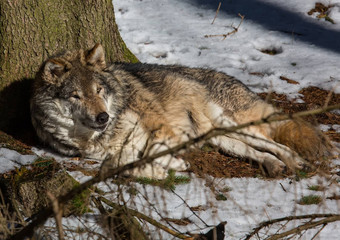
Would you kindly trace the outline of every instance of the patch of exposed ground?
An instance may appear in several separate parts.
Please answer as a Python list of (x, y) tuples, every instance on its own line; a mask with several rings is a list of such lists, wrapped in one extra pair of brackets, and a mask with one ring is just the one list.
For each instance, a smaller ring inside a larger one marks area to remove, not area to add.
[(330, 9), (335, 6), (331, 4), (325, 5), (323, 3), (317, 2), (316, 1), (315, 5), (316, 6), (309, 11), (308, 10), (308, 15), (313, 16), (314, 16), (318, 19), (325, 19), (325, 21), (327, 21), (333, 24), (335, 24), (334, 20), (333, 19), (329, 17)]
[(253, 164), (245, 159), (233, 157), (233, 156), (222, 154), (216, 151), (194, 151), (184, 154), (182, 157), (190, 162), (190, 171), (194, 172), (197, 176), (202, 177), (207, 174), (211, 176), (220, 178), (225, 177), (229, 178), (238, 177), (255, 177), (262, 173), (261, 172), (256, 163)]

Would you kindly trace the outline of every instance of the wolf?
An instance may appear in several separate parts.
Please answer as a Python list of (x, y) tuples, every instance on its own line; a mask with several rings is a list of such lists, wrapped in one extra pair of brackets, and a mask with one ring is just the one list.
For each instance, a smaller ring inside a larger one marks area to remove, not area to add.
[[(186, 67), (175, 65), (170, 66), (140, 63), (124, 63), (106, 64), (103, 46), (97, 43), (92, 49), (86, 50), (68, 51), (46, 60), (36, 75), (30, 104), (32, 123), (40, 140), (62, 154), (104, 160), (111, 157), (110, 164), (114, 167), (121, 166), (136, 161), (140, 158), (158, 153), (206, 133), (212, 129), (233, 127), (269, 117), (281, 111), (260, 98), (240, 81), (224, 73), (208, 69)], [(238, 130), (211, 137), (207, 142), (218, 147), (224, 152), (254, 160), (265, 168), (269, 176), (276, 177), (287, 169), (302, 169), (307, 158), (323, 156), (326, 150), (324, 136), (312, 126), (299, 120), (286, 120), (253, 125)], [(171, 153), (156, 159), (151, 163), (129, 171), (127, 174), (157, 178), (165, 178), (170, 168), (180, 171), (188, 169), (188, 163)]]

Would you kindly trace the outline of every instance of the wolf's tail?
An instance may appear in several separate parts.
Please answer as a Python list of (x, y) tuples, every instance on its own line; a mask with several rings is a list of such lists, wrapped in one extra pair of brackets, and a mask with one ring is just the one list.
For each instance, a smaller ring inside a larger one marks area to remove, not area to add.
[(273, 137), (275, 141), (287, 146), (297, 152), (300, 156), (309, 161), (313, 162), (317, 160), (321, 160), (324, 158), (328, 158), (331, 152), (333, 147), (328, 138), (319, 130), (310, 124), (302, 120), (290, 120), (281, 123), (275, 130)]

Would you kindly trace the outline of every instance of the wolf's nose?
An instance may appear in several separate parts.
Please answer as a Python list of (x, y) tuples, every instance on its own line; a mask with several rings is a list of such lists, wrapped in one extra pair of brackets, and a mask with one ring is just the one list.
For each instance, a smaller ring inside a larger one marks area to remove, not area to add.
[(96, 118), (96, 122), (100, 124), (104, 124), (108, 122), (109, 116), (106, 112), (101, 112), (103, 113), (99, 113)]

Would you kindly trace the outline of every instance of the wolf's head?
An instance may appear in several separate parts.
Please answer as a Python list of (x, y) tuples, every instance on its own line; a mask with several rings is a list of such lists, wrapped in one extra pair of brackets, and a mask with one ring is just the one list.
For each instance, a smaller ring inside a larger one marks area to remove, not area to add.
[(32, 121), (40, 137), (45, 140), (44, 134), (52, 134), (54, 138), (58, 131), (70, 137), (81, 130), (85, 136), (87, 131), (103, 132), (116, 116), (122, 105), (122, 86), (111, 74), (105, 71), (106, 65), (103, 47), (97, 43), (92, 49), (86, 51), (82, 50), (71, 52), (67, 52), (59, 56), (48, 59), (42, 66), (36, 77), (34, 85), (31, 107)]

